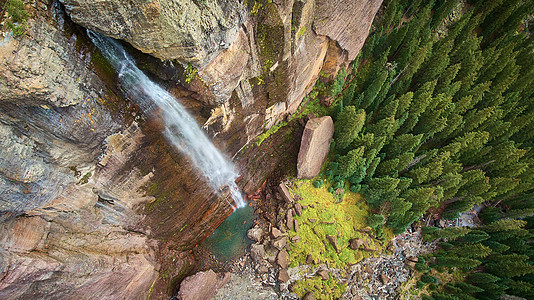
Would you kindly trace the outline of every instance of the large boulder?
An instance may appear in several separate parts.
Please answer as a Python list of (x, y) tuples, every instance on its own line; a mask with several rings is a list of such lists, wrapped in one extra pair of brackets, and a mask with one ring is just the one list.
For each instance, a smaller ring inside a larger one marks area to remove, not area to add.
[(209, 270), (205, 272), (200, 272), (186, 278), (182, 282), (178, 293), (177, 298), (183, 300), (208, 300), (213, 298), (216, 294), (219, 288), (220, 288), (226, 284), (230, 278), (230, 272), (222, 273), (216, 273), (212, 270)]
[(247, 237), (251, 240), (256, 242), (260, 242), (262, 238), (263, 234), (263, 230), (258, 226), (255, 226), (247, 231)]
[(250, 254), (253, 261), (258, 262), (263, 261), (266, 255), (264, 246), (261, 244), (253, 244), (251, 245)]
[(307, 123), (304, 130), (301, 142), (300, 150), (298, 156), (297, 168), (298, 174), (298, 178), (312, 178), (318, 175), (324, 163), (329, 152), (329, 143), (334, 133), (334, 125), (330, 116), (325, 116), (325, 117), (310, 119)]

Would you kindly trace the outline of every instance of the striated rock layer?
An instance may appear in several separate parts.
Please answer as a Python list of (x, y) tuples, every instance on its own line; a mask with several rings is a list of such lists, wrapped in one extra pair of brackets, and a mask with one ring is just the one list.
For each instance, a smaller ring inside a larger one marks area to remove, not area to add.
[(157, 275), (158, 263), (155, 256), (156, 245), (149, 240), (140, 222), (143, 218), (136, 211), (135, 206), (148, 200), (138, 189), (150, 179), (150, 175), (142, 176), (133, 170), (131, 176), (109, 178), (102, 174), (124, 166), (109, 163), (122, 156), (126, 158), (136, 148), (131, 146), (120, 149), (111, 148), (113, 140), (123, 136), (131, 145), (143, 135), (136, 126), (126, 127), (126, 120), (116, 115), (103, 103), (117, 101), (115, 94), (102, 88), (106, 85), (89, 67), (87, 53), (80, 53), (61, 25), (50, 19), (48, 3), (35, 0), (26, 6), (32, 17), (28, 21), (26, 34), (18, 39), (7, 35), (0, 45), (0, 125), (1, 139), (0, 170), (0, 190), (2, 194), (0, 205), (0, 299), (30, 298), (85, 298), (89, 295), (96, 298), (136, 298), (146, 295)]
[[(167, 299), (174, 294), (176, 283), (186, 277), (194, 264), (188, 251), (213, 231), (232, 210), (224, 191), (213, 192), (186, 158), (167, 144), (161, 133), (162, 127), (157, 111), (141, 115), (130, 99), (124, 99), (114, 71), (87, 41), (85, 30), (73, 25), (58, 3), (45, 0), (30, 0), (25, 3), (30, 16), (23, 36), (13, 38), (3, 26), (0, 46), (0, 204), (0, 298), (105, 299)], [(254, 193), (269, 175), (294, 171), (302, 127), (295, 121), (277, 131), (276, 137), (257, 142), (256, 137), (297, 110), (303, 98), (313, 87), (320, 71), (334, 74), (358, 51), (381, 1), (333, 1), (326, 9), (321, 1), (255, 1), (246, 8), (244, 2), (203, 0), (121, 1), (61, 0), (73, 20), (84, 26), (124, 40), (141, 51), (172, 62), (163, 62), (130, 49), (140, 64), (184, 103), (214, 138), (214, 142), (237, 163), (242, 175), (239, 184), (248, 195)], [(358, 33), (348, 36), (334, 30), (342, 22), (347, 30)], [(338, 10), (350, 4), (359, 17)], [(189, 63), (196, 68), (185, 68), (181, 65)], [(316, 24), (318, 16), (323, 20), (320, 26)]]

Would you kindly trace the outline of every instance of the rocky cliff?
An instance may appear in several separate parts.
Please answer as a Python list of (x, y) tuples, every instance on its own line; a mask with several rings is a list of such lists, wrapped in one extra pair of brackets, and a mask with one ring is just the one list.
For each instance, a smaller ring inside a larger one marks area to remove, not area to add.
[(214, 138), (216, 144), (237, 162), (243, 176), (239, 183), (246, 193), (251, 193), (282, 164), (295, 164), (301, 127), (294, 122), (276, 132), (277, 138), (255, 143), (257, 136), (296, 111), (304, 97), (314, 85), (320, 70), (332, 75), (358, 53), (381, 1), (328, 1), (327, 8), (322, 1), (194, 1), (176, 0), (154, 1), (103, 1), (61, 0), (69, 17), (63, 15), (63, 6), (54, 1), (33, 0), (24, 2), (29, 16), (24, 36), (13, 37), (4, 25), (0, 45), (0, 130), (2, 134), (0, 158), (0, 246), (0, 298), (46, 297), (51, 298), (83, 298), (87, 295), (99, 298), (164, 298), (174, 291), (171, 287), (187, 273), (191, 260), (186, 251), (203, 239), (231, 212), (231, 207), (212, 191), (186, 158), (168, 145), (161, 135), (161, 125), (155, 116), (141, 114), (117, 87), (114, 72), (87, 40), (85, 30), (72, 22), (122, 40), (158, 59), (131, 50), (141, 67), (183, 101)]

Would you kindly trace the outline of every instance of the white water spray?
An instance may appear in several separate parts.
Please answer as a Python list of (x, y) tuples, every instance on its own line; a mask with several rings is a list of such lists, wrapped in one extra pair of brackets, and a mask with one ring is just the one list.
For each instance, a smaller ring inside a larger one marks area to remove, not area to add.
[(237, 208), (245, 206), (245, 202), (235, 182), (238, 176), (232, 163), (223, 156), (208, 138), (182, 105), (171, 94), (149, 79), (135, 64), (132, 58), (126, 53), (124, 49), (117, 41), (94, 32), (88, 31), (89, 37), (119, 74), (119, 79), (124, 91), (136, 100), (143, 110), (149, 110), (153, 104), (161, 109), (165, 128), (164, 135), (170, 142), (186, 155), (208, 180), (212, 188), (218, 191), (228, 186)]

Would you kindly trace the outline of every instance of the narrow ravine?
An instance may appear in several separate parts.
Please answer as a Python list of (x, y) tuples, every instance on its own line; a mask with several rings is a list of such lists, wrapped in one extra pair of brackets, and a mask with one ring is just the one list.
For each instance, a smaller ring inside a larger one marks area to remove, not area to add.
[(246, 204), (235, 182), (239, 175), (235, 170), (234, 166), (214, 145), (198, 125), (195, 120), (178, 101), (172, 95), (150, 79), (138, 68), (133, 60), (119, 43), (109, 38), (88, 30), (88, 35), (117, 72), (122, 89), (128, 96), (136, 101), (143, 111), (148, 112), (156, 108), (160, 109), (165, 127), (164, 132), (165, 137), (178, 149), (188, 157), (199, 171), (204, 175), (212, 188), (216, 191), (221, 191), (228, 188), (237, 208), (244, 207)]

